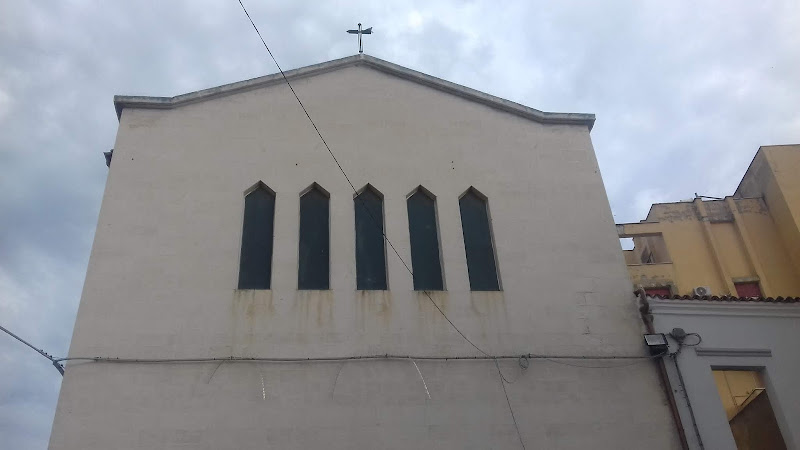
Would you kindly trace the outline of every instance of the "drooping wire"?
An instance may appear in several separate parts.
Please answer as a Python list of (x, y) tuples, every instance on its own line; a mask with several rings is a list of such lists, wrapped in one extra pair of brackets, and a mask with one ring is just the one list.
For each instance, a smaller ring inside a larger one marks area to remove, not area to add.
[(494, 362), (500, 378), (501, 384), (507, 403), (519, 440), (523, 450), (527, 450), (526, 449), (519, 427), (512, 407), (510, 401), (505, 384), (505, 379), (499, 366), (497, 359), (495, 357)]
[[(518, 357), (518, 364), (520, 368), (520, 372), (514, 380), (512, 381), (506, 378), (504, 374), (500, 370), (500, 375), (503, 380), (508, 384), (514, 384), (522, 375), (524, 371), (528, 369), (529, 365), (529, 357), (533, 355), (522, 355)], [(499, 359), (498, 357), (494, 360)]]
[(686, 344), (685, 342), (681, 342), (681, 345), (691, 347), (697, 346), (701, 344), (702, 342), (702, 337), (697, 333), (687, 333), (686, 336), (694, 336), (698, 338), (698, 342), (691, 344)]
[[(219, 357), (173, 358), (131, 358), (100, 356), (70, 356), (57, 358), (33, 346), (17, 335), (1, 325), (0, 330), (23, 343), (54, 363), (62, 363), (68, 361), (84, 361), (88, 362), (157, 364), (162, 363), (195, 363), (226, 362), (313, 363), (383, 360), (480, 361), (492, 360), (494, 361), (516, 359), (523, 370), (528, 368), (530, 359), (539, 360), (543, 359), (558, 362), (554, 360), (650, 360), (660, 358), (667, 355), (667, 353), (646, 356), (632, 355), (570, 355), (524, 354), (472, 356), (460, 355), (413, 355), (383, 354), (317, 357), (239, 357), (235, 356)], [(590, 368), (594, 366), (579, 366)], [(677, 352), (669, 355), (676, 355)]]
[(285, 74), (263, 38), (260, 32), (247, 11), (241, 0), (238, 0), (240, 5), (268, 53), (286, 82), (292, 93), (297, 100), (305, 114), (333, 159), (351, 187), (355, 192), (356, 189), (322, 135), (302, 102), (299, 98)]
[[(294, 89), (264, 39), (245, 7), (242, 0), (238, 0), (241, 7), (271, 58), (277, 67), (280, 73), (325, 147), (350, 186), (356, 194), (358, 194), (357, 189), (338, 160)], [(473, 347), (485, 356), (490, 356), (468, 338), (449, 318), (429, 294), (427, 290), (422, 291), (438, 311), (461, 337)], [(386, 235), (377, 219), (373, 216), (371, 211), (364, 205), (362, 200), (357, 195), (356, 197), (359, 201), (375, 224), (379, 227), (384, 238), (392, 250), (406, 269), (411, 275), (413, 280), (413, 272), (409, 265), (403, 259), (395, 247)]]
[(581, 368), (606, 369), (620, 368), (625, 367), (636, 365), (648, 361), (644, 359), (631, 362), (625, 364), (605, 365), (592, 365), (576, 364), (563, 361), (556, 359), (550, 358), (546, 358), (546, 360), (552, 363)]

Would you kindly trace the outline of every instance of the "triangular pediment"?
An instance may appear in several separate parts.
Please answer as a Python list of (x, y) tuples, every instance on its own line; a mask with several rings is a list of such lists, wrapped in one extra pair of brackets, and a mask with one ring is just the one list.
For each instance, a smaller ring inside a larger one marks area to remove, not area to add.
[(170, 109), (184, 105), (248, 91), (278, 84), (285, 83), (284, 76), (290, 81), (314, 76), (349, 67), (358, 66), (369, 68), (479, 103), (541, 123), (583, 125), (591, 129), (595, 120), (594, 114), (545, 112), (429, 75), (364, 54), (356, 55), (274, 74), (171, 97), (129, 96), (114, 96), (114, 102), (118, 119), (125, 108), (149, 109)]

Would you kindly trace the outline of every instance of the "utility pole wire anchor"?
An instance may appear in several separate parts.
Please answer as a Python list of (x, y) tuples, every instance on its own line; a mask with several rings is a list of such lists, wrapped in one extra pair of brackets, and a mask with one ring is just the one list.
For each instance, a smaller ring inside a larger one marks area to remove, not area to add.
[(64, 373), (64, 368), (62, 364), (57, 360), (47, 353), (42, 350), (35, 347), (31, 344), (26, 341), (2, 326), (0, 326), (0, 330), (1, 330), (21, 342), (46, 358), (51, 361), (53, 365), (59, 372), (63, 377)]

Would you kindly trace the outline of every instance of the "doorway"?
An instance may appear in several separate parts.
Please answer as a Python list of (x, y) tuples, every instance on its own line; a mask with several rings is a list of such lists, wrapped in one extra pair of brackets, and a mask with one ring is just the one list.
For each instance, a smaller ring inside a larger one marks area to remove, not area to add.
[(782, 436), (768, 396), (762, 374), (760, 370), (713, 370), (714, 377), (727, 417), (738, 450), (785, 450), (786, 446)]

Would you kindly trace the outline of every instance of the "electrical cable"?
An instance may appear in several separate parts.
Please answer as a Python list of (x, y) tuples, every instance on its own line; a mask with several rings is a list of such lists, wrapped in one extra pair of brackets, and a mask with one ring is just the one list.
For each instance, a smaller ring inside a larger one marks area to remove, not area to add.
[(102, 356), (77, 356), (56, 358), (37, 348), (6, 328), (0, 325), (0, 331), (4, 332), (33, 349), (54, 363), (69, 361), (107, 362), (130, 363), (197, 363), (220, 362), (271, 362), (280, 363), (303, 362), (320, 362), (399, 359), (404, 360), (484, 360), (517, 359), (521, 369), (528, 369), (530, 359), (546, 359), (550, 360), (559, 359), (582, 360), (648, 360), (663, 357), (666, 353), (651, 355), (565, 355), (529, 354), (489, 355), (482, 356), (466, 355), (415, 355), (381, 354), (300, 358), (302, 357), (238, 357), (234, 356), (220, 357), (174, 358), (126, 358)]
[[(126, 358), (97, 356), (93, 357), (85, 356), (79, 356), (59, 358), (55, 358), (55, 362), (68, 361), (77, 361), (123, 363), (197, 363), (220, 362), (263, 362), (286, 363), (321, 362), (332, 362), (370, 360), (437, 360), (441, 361), (519, 359), (521, 355), (493, 355), (483, 356), (449, 355), (442, 356), (379, 354), (377, 355), (337, 356), (323, 357), (238, 357), (234, 356), (222, 357), (174, 358)], [(666, 354), (661, 354), (649, 356), (625, 355), (599, 355), (595, 356), (526, 354), (522, 356), (528, 359), (535, 359), (558, 360), (564, 359), (573, 360), (647, 360), (659, 358)]]
[(504, 374), (500, 370), (500, 376), (504, 382), (505, 382), (508, 384), (513, 384), (522, 376), (521, 372), (513, 381), (507, 379)]
[(8, 334), (39, 353), (55, 364), (68, 361), (106, 362), (115, 363), (198, 363), (221, 362), (262, 362), (285, 363), (320, 362), (337, 362), (367, 360), (426, 360), (453, 361), (516, 359), (523, 370), (528, 368), (530, 359), (544, 359), (559, 363), (554, 360), (649, 360), (664, 357), (666, 353), (651, 355), (567, 355), (529, 354), (486, 355), (482, 356), (466, 355), (411, 355), (383, 354), (321, 357), (238, 357), (234, 356), (220, 357), (174, 358), (126, 358), (102, 356), (77, 356), (57, 358), (33, 346), (23, 339), (0, 324), (0, 330)]
[(685, 346), (692, 347), (700, 345), (702, 342), (702, 337), (697, 333), (687, 333), (686, 336), (695, 336), (698, 338), (698, 342), (693, 344), (687, 344), (684, 342), (680, 342), (680, 346)]
[(343, 361), (340, 365), (334, 380), (333, 386), (331, 390), (331, 397), (333, 398), (334, 396), (339, 377), (347, 361)]
[[(645, 362), (648, 360), (655, 360), (669, 355), (667, 351), (654, 355), (637, 358), (639, 360), (626, 364), (604, 365), (595, 365), (573, 364), (563, 361), (558, 360), (561, 359), (578, 359), (576, 358), (560, 358), (550, 357), (542, 358), (552, 363), (564, 365), (573, 367), (586, 368), (606, 369), (626, 367), (631, 366)], [(606, 358), (606, 360), (611, 359), (624, 359), (622, 358)], [(583, 359), (599, 359), (597, 358), (580, 358)], [(635, 359), (633, 358), (623, 358), (626, 359)]]
[(683, 345), (679, 341), (679, 346), (678, 350), (670, 355), (679, 379), (680, 387), (687, 405), (695, 434), (696, 437), (701, 450), (705, 448), (700, 433), (696, 418), (686, 387), (678, 361), (678, 356)]
[[(684, 337), (678, 338), (672, 332), (668, 335), (677, 341), (678, 347), (676, 351), (667, 355), (671, 357), (677, 374), (681, 390), (690, 414), (690, 416), (697, 441), (702, 450), (704, 446), (695, 415), (686, 387), (678, 361), (678, 357), (684, 347), (694, 347), (702, 343), (702, 336), (694, 331), (693, 333), (686, 333)], [(693, 344), (685, 344), (685, 336), (689, 336), (693, 335), (698, 338), (698, 342)]]
[(549, 358), (547, 358), (547, 361), (554, 363), (568, 366), (582, 368), (605, 369), (611, 369), (616, 368), (627, 367), (639, 364), (646, 362), (646, 360), (636, 361), (629, 363), (625, 364), (605, 365), (592, 365), (574, 364)]
[(38, 348), (34, 347), (34, 346), (4, 327), (0, 325), (0, 329), (4, 332), (21, 342), (49, 360), (52, 364), (59, 372), (63, 377), (64, 373), (64, 367), (60, 364), (59, 360), (55, 358), (49, 354)]
[(512, 407), (510, 401), (504, 381), (505, 379), (500, 369), (499, 364), (495, 357), (494, 362), (497, 370), (501, 380), (501, 384), (507, 403), (519, 440), (523, 450), (526, 450), (526, 448)]
[[(274, 62), (286, 83), (322, 142), (350, 186), (356, 195), (356, 199), (358, 199), (358, 192), (354, 185), (333, 152), (306, 108), (302, 102), (274, 56), (265, 41), (241, 0), (237, 0), (257, 34), (272, 60)], [(451, 321), (440, 307), (432, 298), (426, 289), (422, 291), (439, 312), (462, 338), (478, 351), (484, 355), (489, 356), (489, 354), (483, 350), (474, 343)], [(401, 256), (380, 226), (378, 220), (374, 217), (369, 209), (363, 204), (363, 200), (360, 200), (362, 206), (376, 225), (380, 228), (383, 237), (406, 269), (411, 275), (413, 280), (413, 271)]]
[(521, 377), (523, 372), (529, 367), (529, 362), (528, 355), (522, 355), (518, 357), (518, 364), (520, 368), (520, 372), (517, 376), (513, 381), (508, 380), (500, 370), (500, 375), (503, 380), (504, 381), (509, 384), (514, 384)]
[(0, 326), (0, 329), (14, 338), (21, 342), (49, 360), (53, 362), (53, 357), (47, 353), (40, 349), (34, 346), (14, 333), (2, 326)]

